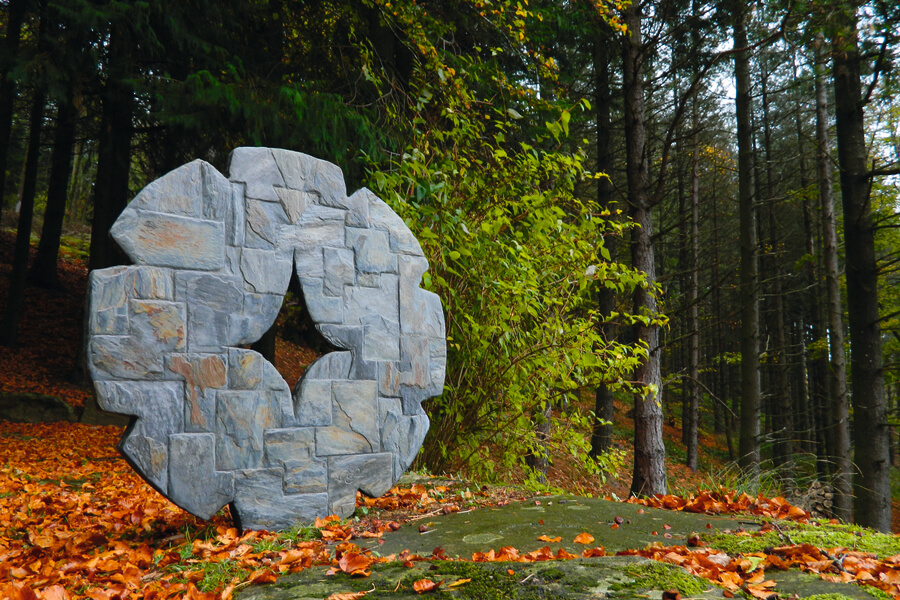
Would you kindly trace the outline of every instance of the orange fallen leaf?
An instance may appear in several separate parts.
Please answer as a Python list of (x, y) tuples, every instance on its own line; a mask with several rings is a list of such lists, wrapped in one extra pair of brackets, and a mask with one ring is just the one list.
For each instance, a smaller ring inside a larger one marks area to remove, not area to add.
[(276, 574), (270, 569), (260, 569), (255, 571), (249, 576), (248, 580), (254, 583), (264, 584), (267, 583), (274, 583), (277, 579)]
[(349, 552), (342, 555), (338, 563), (341, 570), (345, 573), (355, 576), (369, 576), (369, 571), (367, 570), (371, 565), (373, 561), (370, 557), (356, 552)]
[(540, 541), (548, 543), (557, 543), (561, 541), (561, 536), (559, 536), (552, 538), (546, 535), (542, 535), (538, 538), (538, 541)]
[(421, 579), (414, 582), (413, 587), (414, 591), (420, 594), (434, 591), (439, 588), (443, 581), (438, 582), (436, 583), (429, 579)]
[(593, 542), (595, 538), (589, 533), (584, 532), (577, 535), (574, 540), (574, 543), (581, 544), (585, 544), (583, 545), (589, 544)]

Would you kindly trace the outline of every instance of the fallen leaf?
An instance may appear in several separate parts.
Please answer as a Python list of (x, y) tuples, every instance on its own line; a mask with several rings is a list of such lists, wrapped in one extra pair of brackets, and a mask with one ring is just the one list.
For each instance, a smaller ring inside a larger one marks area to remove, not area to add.
[(680, 593), (675, 589), (669, 589), (662, 592), (662, 600), (680, 600), (681, 598)]
[(446, 586), (448, 588), (452, 588), (460, 586), (465, 584), (471, 581), (471, 578), (467, 578), (463, 579), (459, 579), (456, 581)]
[(56, 584), (43, 589), (40, 593), (40, 600), (69, 600), (69, 595), (63, 586)]
[(561, 536), (559, 536), (552, 538), (546, 535), (543, 535), (536, 539), (540, 541), (548, 543), (557, 543), (561, 541)]
[(574, 543), (587, 545), (593, 542), (595, 538), (589, 533), (584, 532), (577, 535), (574, 539)]
[(349, 552), (342, 555), (339, 561), (338, 565), (343, 572), (354, 576), (361, 576), (366, 577), (370, 574), (368, 570), (373, 561), (370, 557), (356, 552)]
[(261, 569), (254, 572), (249, 576), (248, 581), (261, 584), (270, 583), (274, 583), (277, 579), (276, 574), (270, 569)]
[(559, 548), (556, 555), (556, 560), (568, 560), (572, 559), (577, 558), (577, 555), (570, 553), (563, 548)]
[(414, 591), (420, 594), (434, 591), (439, 588), (443, 581), (438, 582), (436, 583), (429, 579), (421, 579), (414, 582), (413, 587)]

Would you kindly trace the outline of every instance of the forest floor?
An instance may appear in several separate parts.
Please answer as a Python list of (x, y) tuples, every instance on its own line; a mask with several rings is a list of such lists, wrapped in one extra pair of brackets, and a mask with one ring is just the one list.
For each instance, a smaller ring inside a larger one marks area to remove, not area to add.
[[(355, 521), (326, 521), (282, 535), (234, 531), (226, 508), (207, 523), (188, 515), (153, 490), (128, 466), (115, 449), (123, 428), (67, 423), (20, 424), (0, 421), (0, 597), (39, 598), (189, 597), (194, 598), (225, 598), (252, 582), (271, 582), (279, 574), (298, 571), (313, 564), (330, 564), (339, 570), (353, 569), (339, 558), (354, 555), (359, 550), (350, 539), (377, 537), (426, 511), (450, 512), (478, 505), (501, 505), (529, 494), (520, 485), (479, 485), (458, 477), (396, 489), (378, 500), (360, 498)], [(55, 395), (80, 410), (93, 394), (90, 387), (71, 382), (80, 339), (86, 283), (85, 250), (74, 245), (64, 248), (60, 265), (61, 290), (28, 288), (17, 348), (0, 347), (0, 392), (25, 392)], [(668, 496), (656, 503), (680, 510), (700, 502), (718, 503), (717, 511), (747, 510), (753, 501), (714, 494), (726, 473), (727, 449), (719, 436), (701, 436), (701, 470), (694, 472), (684, 466), (680, 430), (671, 422), (665, 426), (669, 488), (681, 497)], [(547, 479), (556, 490), (625, 499), (630, 484), (631, 428), (625, 405), (616, 405), (615, 445), (624, 455), (622, 472), (602, 483), (563, 455), (554, 455)], [(275, 365), (292, 385), (316, 353), (278, 340)], [(0, 304), (5, 307), (12, 259), (12, 233), (2, 230), (0, 238)], [(895, 503), (894, 532), (900, 531), (900, 507)], [(779, 500), (770, 505), (789, 512), (790, 504)]]

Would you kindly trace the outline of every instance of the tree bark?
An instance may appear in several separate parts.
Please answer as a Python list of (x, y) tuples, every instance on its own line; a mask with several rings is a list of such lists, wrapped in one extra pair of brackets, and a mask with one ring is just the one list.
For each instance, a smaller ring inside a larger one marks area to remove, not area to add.
[(698, 466), (698, 443), (700, 388), (699, 384), (700, 372), (700, 330), (699, 307), (699, 280), (700, 256), (699, 221), (700, 177), (699, 178), (700, 152), (698, 136), (699, 126), (699, 117), (696, 105), (696, 99), (694, 99), (692, 109), (692, 129), (691, 144), (692, 148), (691, 185), (690, 247), (691, 257), (689, 287), (689, 300), (688, 327), (689, 333), (688, 380), (688, 420), (684, 423), (686, 450), (686, 466), (696, 472)]
[(789, 488), (793, 486), (793, 439), (794, 434), (793, 417), (787, 359), (787, 337), (785, 329), (784, 302), (782, 280), (782, 271), (777, 253), (781, 245), (778, 234), (777, 218), (775, 213), (776, 195), (773, 171), (774, 159), (772, 148), (772, 135), (769, 110), (768, 77), (768, 65), (764, 64), (764, 72), (761, 78), (763, 117), (763, 139), (766, 164), (766, 194), (768, 202), (769, 239), (770, 253), (769, 272), (771, 291), (771, 326), (774, 331), (774, 346), (772, 350), (771, 414), (775, 425), (772, 429), (774, 434), (775, 444), (773, 451), (773, 462), (785, 487)]
[(875, 230), (873, 226), (866, 163), (866, 150), (857, 25), (856, 6), (854, 2), (843, 2), (833, 16), (834, 36), (832, 40), (836, 127), (844, 223), (845, 255), (851, 352), (851, 393), (854, 412), (853, 434), (858, 475), (854, 482), (856, 523), (885, 532), (890, 532), (891, 522), (889, 455), (890, 432), (887, 422), (878, 302)]
[[(609, 83), (609, 45), (611, 41), (608, 29), (602, 19), (597, 19), (597, 30), (594, 35), (593, 58), (597, 139), (596, 143), (597, 157), (596, 172), (608, 174), (612, 172), (613, 164), (610, 148), (611, 125), (610, 112), (611, 97)], [(601, 383), (595, 390), (595, 415), (592, 430), (590, 455), (596, 457), (610, 449), (612, 444), (614, 409), (612, 389), (605, 383)], [(601, 284), (597, 294), (597, 306), (600, 316), (605, 318), (616, 309), (615, 291)], [(609, 208), (613, 198), (613, 187), (608, 177), (597, 179), (597, 200), (600, 207)], [(607, 342), (615, 339), (616, 331), (615, 324), (605, 323), (600, 326), (601, 334)], [(617, 245), (615, 237), (609, 237), (604, 240), (604, 245), (609, 254), (611, 261), (615, 261)], [(603, 260), (598, 252), (598, 260)]]
[(10, 0), (7, 7), (7, 29), (3, 47), (3, 56), (0, 60), (0, 222), (2, 222), (2, 216), (5, 203), (6, 177), (6, 170), (11, 138), (13, 112), (16, 95), (16, 82), (8, 75), (11, 69), (19, 47), (22, 26), (24, 22), (26, 4), (26, 0)]
[[(833, 422), (831, 460), (832, 465), (833, 507), (835, 516), (848, 522), (852, 517), (852, 490), (851, 481), (849, 400), (846, 375), (846, 359), (844, 347), (843, 316), (837, 246), (837, 233), (830, 158), (830, 143), (828, 129), (828, 115), (827, 96), (824, 81), (823, 66), (818, 59), (815, 68), (817, 160), (818, 182), (823, 228), (824, 264), (827, 299), (830, 371), (828, 375), (831, 392), (831, 414)], [(824, 38), (820, 35), (816, 43), (818, 47), (824, 46)]]
[(36, 91), (33, 99), (30, 119), (28, 148), (25, 165), (24, 180), (14, 253), (13, 266), (8, 290), (8, 294), (0, 336), (0, 344), (9, 347), (15, 347), (23, 308), (30, 246), (30, 240), (33, 217), (34, 201), (40, 152), (40, 141), (45, 101), (45, 94), (41, 91)]
[(754, 488), (758, 482), (760, 454), (760, 420), (761, 394), (759, 348), (758, 252), (751, 122), (749, 54), (745, 7), (736, 1), (733, 5), (734, 12), (734, 49), (739, 50), (735, 54), (736, 104), (738, 150), (740, 243), (741, 348), (741, 401), (739, 455), (739, 463)]
[(666, 492), (665, 450), (662, 434), (663, 413), (662, 408), (662, 385), (660, 367), (659, 328), (652, 320), (658, 317), (655, 293), (656, 277), (651, 207), (649, 192), (649, 174), (645, 149), (646, 138), (642, 73), (645, 58), (641, 29), (641, 8), (636, 2), (624, 10), (624, 22), (628, 29), (623, 41), (623, 82), (625, 97), (624, 105), (628, 194), (631, 216), (636, 226), (632, 230), (631, 251), (632, 267), (646, 275), (646, 286), (639, 286), (633, 295), (634, 314), (648, 320), (635, 326), (635, 342), (646, 348), (647, 357), (635, 371), (634, 376), (641, 393), (635, 400), (634, 465), (631, 494), (643, 496)]
[(99, 139), (98, 160), (95, 188), (89, 266), (91, 270), (109, 267), (118, 263), (113, 242), (109, 236), (109, 230), (130, 199), (128, 183), (130, 168), (133, 127), (132, 123), (134, 99), (126, 80), (131, 76), (133, 50), (129, 34), (124, 24), (114, 24), (110, 36), (107, 66), (109, 73), (107, 82), (101, 94), (102, 110)]
[(60, 286), (57, 268), (61, 234), (65, 213), (69, 178), (71, 173), (75, 133), (76, 109), (74, 103), (74, 88), (70, 83), (65, 98), (59, 101), (57, 110), (56, 127), (47, 195), (47, 201), (40, 240), (35, 259), (28, 277), (39, 286), (55, 289)]

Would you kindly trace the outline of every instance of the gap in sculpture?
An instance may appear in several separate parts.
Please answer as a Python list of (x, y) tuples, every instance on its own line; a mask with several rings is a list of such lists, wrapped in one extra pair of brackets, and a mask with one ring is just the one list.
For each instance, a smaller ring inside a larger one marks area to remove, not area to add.
[[(207, 520), (227, 503), (238, 528), (280, 530), (333, 513), (346, 518), (354, 511), (357, 490), (376, 497), (387, 491), (411, 464), (429, 426), (420, 402), (442, 392), (446, 359), (444, 320), (439, 297), (418, 287), (428, 264), (418, 243), (402, 220), (367, 188), (347, 195), (339, 167), (300, 153), (268, 148), (237, 148), (231, 155), (228, 179), (205, 161), (195, 160), (152, 182), (133, 199), (110, 232), (136, 265), (93, 271), (89, 285), (87, 358), (101, 409), (134, 417), (118, 447), (130, 463), (155, 489), (192, 514)], [(297, 276), (308, 311), (321, 335), (337, 349), (312, 363), (293, 392), (272, 364), (245, 346), (261, 338), (279, 313), (293, 271)]]
[(318, 358), (326, 354), (344, 350), (334, 346), (319, 332), (311, 318), (303, 295), (302, 288), (296, 273), (292, 271), (291, 279), (280, 310), (270, 330), (257, 342), (242, 347), (260, 353), (274, 365), (291, 389), (295, 388), (307, 367)]

